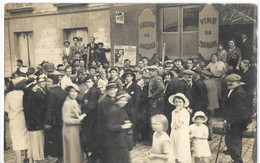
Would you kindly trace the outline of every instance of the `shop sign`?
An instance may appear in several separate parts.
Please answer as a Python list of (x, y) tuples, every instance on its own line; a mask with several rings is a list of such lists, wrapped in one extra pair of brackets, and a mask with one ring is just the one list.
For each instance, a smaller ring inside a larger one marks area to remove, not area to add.
[(247, 4), (226, 4), (228, 5), (224, 5), (219, 8), (220, 14), (220, 22), (218, 22), (222, 25), (227, 24), (245, 24), (252, 23), (255, 21), (254, 18), (254, 6)]
[(204, 8), (200, 11), (199, 16), (199, 39), (198, 46), (199, 52), (206, 61), (210, 60), (210, 56), (218, 51), (218, 38), (219, 32), (218, 34), (219, 26), (219, 12), (215, 8), (213, 5), (208, 4), (204, 6)]
[(116, 22), (116, 23), (120, 24), (124, 24), (124, 12), (116, 11), (115, 10)]
[(142, 13), (139, 18), (139, 22), (138, 26), (139, 32), (139, 55), (140, 53), (142, 57), (146, 57), (150, 59), (151, 59), (154, 54), (156, 54), (156, 20), (155, 16), (152, 12), (151, 9), (145, 9)]
[(115, 63), (114, 61), (115, 65), (115, 66), (122, 67), (124, 66), (124, 61), (125, 59), (129, 59), (131, 65), (135, 65), (136, 63), (136, 46), (132, 46), (118, 45), (114, 45)]

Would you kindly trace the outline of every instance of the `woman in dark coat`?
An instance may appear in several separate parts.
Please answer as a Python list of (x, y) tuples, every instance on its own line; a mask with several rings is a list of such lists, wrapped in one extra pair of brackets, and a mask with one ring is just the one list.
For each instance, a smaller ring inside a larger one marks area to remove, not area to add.
[(97, 109), (98, 104), (98, 100), (100, 95), (100, 91), (99, 91), (94, 83), (95, 81), (93, 77), (89, 75), (89, 76), (86, 77), (84, 82), (87, 86), (89, 89), (85, 94), (83, 97), (82, 104), (82, 113), (86, 113), (87, 115), (87, 117), (83, 120), (82, 125), (81, 137), (83, 145), (84, 151), (87, 155), (88, 152), (94, 152), (96, 147), (97, 142), (96, 141), (96, 126), (98, 115), (98, 107)]
[(235, 72), (241, 69), (239, 67), (240, 65), (242, 56), (241, 55), (241, 50), (237, 47), (235, 46), (235, 42), (234, 40), (230, 40), (228, 44), (229, 44), (229, 49), (227, 51), (227, 62), (228, 66), (232, 66), (233, 67), (233, 71)]
[(128, 119), (127, 116), (124, 106), (127, 104), (131, 97), (126, 92), (122, 91), (120, 91), (117, 96), (115, 102), (110, 108), (106, 115), (106, 125), (105, 129), (106, 133), (105, 148), (105, 158), (104, 162), (109, 163), (130, 163), (129, 153), (128, 142), (128, 130), (131, 128), (132, 124)]

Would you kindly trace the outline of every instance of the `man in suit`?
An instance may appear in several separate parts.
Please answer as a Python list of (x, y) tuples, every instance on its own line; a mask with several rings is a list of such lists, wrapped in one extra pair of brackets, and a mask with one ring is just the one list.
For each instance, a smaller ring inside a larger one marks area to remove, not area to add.
[(133, 126), (132, 125), (134, 137), (134, 142), (136, 142), (138, 140), (140, 131), (137, 131), (137, 116), (141, 114), (138, 113), (140, 113), (139, 109), (141, 100), (141, 88), (135, 82), (135, 76), (134, 72), (130, 69), (128, 70), (126, 70), (122, 77), (123, 77), (126, 83), (125, 84), (123, 88), (131, 97), (130, 101), (129, 102), (126, 106), (126, 110), (131, 122), (132, 122)]
[(98, 47), (98, 44), (95, 43), (95, 37), (91, 36), (93, 37), (90, 38), (91, 42), (87, 44), (87, 48), (91, 49), (95, 49), (93, 50), (96, 51)]
[[(148, 88), (148, 105), (149, 111), (148, 111), (150, 115), (149, 120), (153, 115), (158, 114), (163, 114), (164, 104), (163, 95), (164, 89), (165, 87), (162, 79), (159, 75), (159, 68), (156, 66), (150, 66), (149, 68), (148, 66), (149, 73), (151, 77)], [(152, 137), (152, 130), (150, 126), (149, 131), (150, 135), (149, 140), (146, 145), (151, 145)]]
[(224, 151), (225, 154), (230, 154), (231, 157), (234, 161), (234, 163), (243, 163), (242, 156), (241, 158), (242, 146), (242, 134), (247, 128), (247, 122), (248, 114), (246, 108), (246, 92), (241, 86), (240, 82), (241, 78), (239, 75), (235, 74), (231, 74), (227, 76), (226, 77), (227, 84), (228, 90), (229, 90), (224, 103), (223, 117), (224, 119), (224, 127), (226, 128), (225, 141), (227, 147), (227, 151)]
[(241, 40), (239, 42), (239, 46), (241, 50), (242, 59), (245, 59), (250, 60), (253, 52), (252, 40), (251, 42), (246, 33), (242, 33), (241, 38)]
[(70, 54), (68, 58), (68, 62), (72, 64), (72, 59), (73, 61), (74, 56), (78, 51), (79, 53), (78, 41), (79, 41), (78, 37), (73, 37), (73, 45), (70, 46)]
[(107, 60), (105, 52), (110, 52), (110, 49), (107, 49), (103, 48), (103, 45), (105, 45), (101, 42), (99, 42), (98, 45), (98, 49), (96, 50), (97, 58), (98, 61), (101, 62), (102, 65), (107, 62), (109, 61)]

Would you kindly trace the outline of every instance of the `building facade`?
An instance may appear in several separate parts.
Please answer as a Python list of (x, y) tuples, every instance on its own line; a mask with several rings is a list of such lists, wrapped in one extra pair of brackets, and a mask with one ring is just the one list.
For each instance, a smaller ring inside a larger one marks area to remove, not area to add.
[(123, 59), (129, 58), (134, 65), (141, 57), (145, 56), (152, 60), (160, 59), (164, 53), (170, 59), (180, 58), (201, 58), (208, 60), (210, 55), (217, 52), (218, 43), (222, 42), (226, 47), (228, 40), (233, 39), (239, 40), (242, 33), (246, 33), (254, 46), (254, 53), (256, 53), (257, 9), (256, 5), (248, 4), (228, 4), (224, 5), (220, 4), (213, 5), (197, 4), (75, 4), (71, 3), (45, 4), (38, 3), (32, 4), (28, 3), (19, 4), (11, 3), (5, 5), (5, 42), (4, 46), (5, 60), (5, 77), (9, 77), (16, 69), (16, 59), (22, 59), (25, 65), (35, 67), (45, 59), (56, 64), (61, 62), (62, 54), (63, 40), (69, 40), (72, 44), (72, 37), (77, 36), (83, 37), (83, 44), (89, 43), (91, 35), (95, 37), (97, 42), (103, 42), (105, 48), (111, 48), (111, 52), (106, 54), (108, 59), (112, 65), (123, 66), (119, 59)]

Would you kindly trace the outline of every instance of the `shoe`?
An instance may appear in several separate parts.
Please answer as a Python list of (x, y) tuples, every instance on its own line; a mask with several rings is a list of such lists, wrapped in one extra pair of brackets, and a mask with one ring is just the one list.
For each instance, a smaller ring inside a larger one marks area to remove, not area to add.
[(227, 150), (226, 150), (222, 152), (225, 153), (223, 154), (230, 155), (230, 152)]
[(6, 150), (10, 149), (10, 147), (6, 147), (8, 146), (4, 147), (4, 150)]

